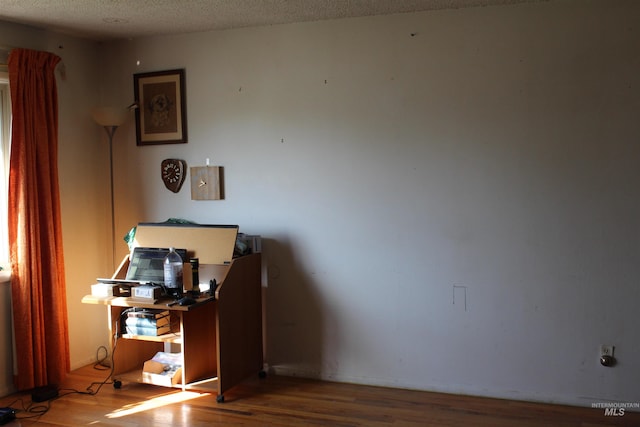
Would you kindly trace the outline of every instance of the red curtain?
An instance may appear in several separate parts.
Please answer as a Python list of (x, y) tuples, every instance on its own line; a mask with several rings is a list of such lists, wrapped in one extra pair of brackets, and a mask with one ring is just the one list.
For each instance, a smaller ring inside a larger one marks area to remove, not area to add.
[(55, 66), (61, 59), (52, 53), (15, 48), (10, 54), (8, 62), (12, 109), (12, 127), (8, 207), (8, 218), (12, 281), (12, 293), (17, 360), (16, 387), (20, 390), (61, 383), (70, 369), (65, 277), (62, 242), (58, 174), (58, 109)]

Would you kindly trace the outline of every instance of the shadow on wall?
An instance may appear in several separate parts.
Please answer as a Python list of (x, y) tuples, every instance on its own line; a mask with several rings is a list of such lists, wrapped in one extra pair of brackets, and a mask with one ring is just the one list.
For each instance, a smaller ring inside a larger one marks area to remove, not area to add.
[(323, 323), (320, 296), (315, 289), (316, 285), (305, 272), (303, 267), (296, 258), (295, 250), (286, 239), (263, 239), (263, 250), (267, 258), (264, 262), (267, 266), (268, 284), (266, 302), (266, 361), (272, 370), (279, 374), (288, 375), (299, 375), (311, 377), (319, 377), (322, 364), (323, 332)]

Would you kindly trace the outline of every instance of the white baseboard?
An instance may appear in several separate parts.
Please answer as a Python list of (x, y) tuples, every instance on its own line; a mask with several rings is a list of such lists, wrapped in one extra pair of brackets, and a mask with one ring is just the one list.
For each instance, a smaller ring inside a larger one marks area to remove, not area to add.
[[(471, 386), (432, 384), (427, 388), (414, 384), (390, 382), (380, 378), (373, 378), (355, 377), (332, 373), (328, 374), (320, 371), (313, 366), (298, 365), (294, 366), (286, 365), (271, 365), (268, 370), (277, 375), (289, 376), (345, 383), (395, 388), (430, 392), (473, 396), (550, 404), (555, 404), (591, 408), (594, 402), (611, 402), (611, 400), (600, 397), (570, 396), (496, 389), (489, 391)], [(640, 412), (638, 408), (628, 408), (629, 412)]]

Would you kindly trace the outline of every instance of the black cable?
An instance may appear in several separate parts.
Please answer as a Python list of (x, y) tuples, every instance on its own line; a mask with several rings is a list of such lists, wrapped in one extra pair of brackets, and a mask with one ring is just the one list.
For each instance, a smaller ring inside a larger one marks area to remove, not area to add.
[[(16, 415), (16, 419), (20, 420), (25, 419), (38, 418), (45, 414), (50, 408), (50, 404), (44, 405), (40, 405), (34, 406), (34, 402), (29, 403), (29, 405), (25, 407), (25, 402), (21, 399), (17, 399), (7, 407), (11, 407), (15, 402), (20, 402), (22, 408), (15, 410)], [(33, 415), (19, 416), (20, 413), (28, 413)]]
[[(103, 346), (99, 347), (96, 354), (97, 361), (93, 369), (103, 370), (110, 369), (109, 375), (102, 382), (93, 382), (83, 391), (72, 389), (60, 389), (59, 392), (67, 391), (45, 402), (35, 405), (36, 402), (31, 401), (27, 407), (23, 399), (19, 398), (10, 403), (7, 407), (12, 407), (15, 403), (20, 402), (21, 409), (16, 410), (16, 415), (22, 412), (32, 414), (27, 416), (16, 416), (16, 419), (28, 419), (40, 417), (48, 412), (51, 407), (51, 402), (71, 394), (92, 395), (96, 395), (105, 384), (114, 384), (112, 378), (114, 371), (114, 358), (118, 340), (122, 333), (120, 326), (123, 317), (130, 311), (136, 311), (136, 308), (129, 308), (122, 311), (114, 326), (116, 331), (112, 338), (113, 342), (112, 350), (110, 360), (110, 366), (105, 365), (104, 362), (108, 357), (108, 350)], [(98, 358), (98, 354), (102, 348), (105, 352), (104, 358)], [(99, 386), (95, 390), (93, 389), (96, 385)], [(104, 369), (98, 367), (101, 365)]]
[[(92, 382), (86, 389), (86, 391), (81, 391), (74, 389), (60, 389), (59, 392), (67, 391), (67, 393), (60, 394), (54, 398), (42, 403), (35, 405), (36, 402), (31, 401), (27, 407), (22, 398), (16, 399), (6, 406), (10, 408), (16, 403), (20, 402), (21, 409), (16, 409), (16, 419), (22, 420), (40, 417), (48, 412), (51, 407), (51, 402), (71, 394), (96, 395), (105, 384), (113, 384), (113, 381), (110, 381), (114, 372), (114, 357), (119, 337), (121, 333), (119, 329), (119, 321), (115, 320), (116, 332), (113, 337), (113, 347), (110, 360), (109, 374), (102, 382)], [(108, 356), (108, 351), (103, 345), (97, 349), (97, 355), (102, 348), (106, 352), (105, 357), (96, 362), (93, 369), (106, 370), (97, 367), (102, 366), (107, 367), (103, 364)], [(121, 312), (120, 319), (127, 313), (134, 309), (126, 309)], [(20, 412), (32, 414), (27, 416), (18, 416)], [(97, 385), (98, 387), (94, 391), (93, 387)]]
[[(109, 356), (108, 350), (105, 346), (101, 346), (97, 349), (96, 354), (96, 362), (93, 367), (94, 369), (99, 370), (109, 370), (110, 366), (106, 364), (105, 363), (105, 359), (106, 361)], [(103, 358), (100, 357), (100, 350), (104, 350), (105, 353)]]
[[(109, 380), (112, 378), (114, 371), (114, 357), (118, 342), (118, 339), (120, 335), (119, 324), (118, 320), (116, 320), (115, 325), (116, 332), (112, 338), (113, 342), (110, 364), (110, 370), (109, 374), (104, 381), (100, 382), (93, 382), (87, 387), (85, 392), (83, 392), (72, 390), (80, 394), (85, 394), (94, 395), (98, 393), (102, 387), (106, 384), (113, 384), (113, 380)], [(120, 320), (125, 313), (132, 310), (130, 309), (126, 309), (120, 314)], [(92, 388), (98, 384), (98, 388), (95, 390)]]

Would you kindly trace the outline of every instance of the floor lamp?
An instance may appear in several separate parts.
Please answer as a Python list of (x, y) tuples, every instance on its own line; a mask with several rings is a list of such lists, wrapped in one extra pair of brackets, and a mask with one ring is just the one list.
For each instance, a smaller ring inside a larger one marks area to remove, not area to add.
[(112, 262), (115, 269), (115, 232), (114, 191), (113, 168), (113, 137), (118, 127), (124, 123), (128, 116), (129, 110), (124, 108), (104, 107), (97, 107), (92, 112), (93, 119), (96, 123), (103, 126), (108, 136), (109, 142), (110, 191), (111, 223)]

